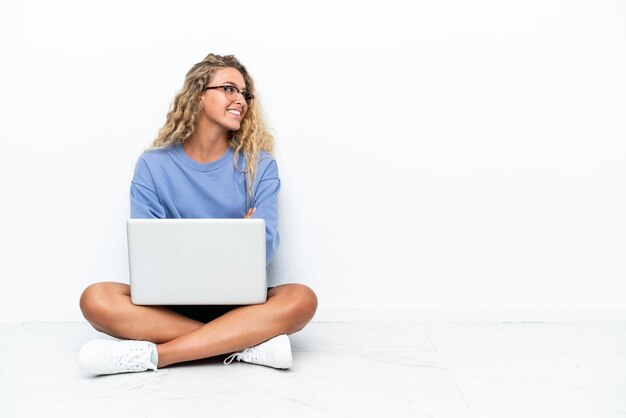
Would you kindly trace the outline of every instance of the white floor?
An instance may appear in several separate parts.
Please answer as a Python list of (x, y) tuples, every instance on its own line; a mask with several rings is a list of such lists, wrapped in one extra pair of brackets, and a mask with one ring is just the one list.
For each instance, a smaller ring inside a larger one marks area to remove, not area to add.
[(286, 417), (463, 417), (486, 418), (542, 417), (593, 418), (626, 417), (626, 323), (467, 323), (463, 324), (385, 323), (311, 323), (306, 329), (291, 337), (295, 364), (291, 370), (283, 371), (241, 363), (224, 366), (221, 361), (209, 360), (172, 367), (153, 372), (94, 377), (84, 375), (77, 367), (77, 353), (83, 343), (101, 335), (84, 323), (35, 323), (0, 323), (0, 417)]

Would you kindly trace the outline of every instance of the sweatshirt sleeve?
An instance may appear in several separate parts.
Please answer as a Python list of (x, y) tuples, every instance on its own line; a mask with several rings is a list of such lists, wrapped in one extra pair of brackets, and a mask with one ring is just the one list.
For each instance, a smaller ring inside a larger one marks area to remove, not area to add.
[(151, 173), (145, 160), (141, 156), (136, 165), (135, 171), (130, 190), (130, 196), (131, 218), (165, 218), (165, 211), (159, 200)]
[(262, 173), (259, 173), (258, 183), (255, 192), (253, 206), (257, 208), (252, 218), (260, 218), (265, 220), (266, 230), (266, 262), (269, 263), (279, 247), (280, 241), (278, 230), (278, 195), (281, 185), (276, 161), (272, 159), (269, 164)]

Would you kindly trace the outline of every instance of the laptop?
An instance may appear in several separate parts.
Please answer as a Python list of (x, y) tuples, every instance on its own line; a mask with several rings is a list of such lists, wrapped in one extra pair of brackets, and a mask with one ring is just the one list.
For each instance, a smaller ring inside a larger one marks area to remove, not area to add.
[(265, 221), (261, 219), (128, 219), (127, 228), (131, 296), (132, 303), (138, 305), (242, 305), (264, 303), (267, 297), (265, 230)]

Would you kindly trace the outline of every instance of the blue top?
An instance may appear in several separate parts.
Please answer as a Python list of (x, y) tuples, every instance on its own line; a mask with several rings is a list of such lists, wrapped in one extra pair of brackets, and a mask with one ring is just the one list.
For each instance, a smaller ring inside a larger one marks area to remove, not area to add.
[[(278, 230), (278, 194), (281, 185), (276, 160), (268, 153), (261, 151), (254, 187), (253, 203), (249, 204), (246, 194), (244, 173), (234, 165), (234, 149), (229, 147), (224, 155), (217, 160), (206, 164), (196, 162), (188, 155), (180, 143), (164, 148), (147, 150), (138, 159), (130, 190), (131, 218), (243, 218), (250, 207), (256, 207), (256, 211), (252, 217), (264, 219), (266, 226), (266, 260), (268, 264), (278, 248), (280, 241)], [(238, 161), (239, 167), (245, 167), (245, 160), (242, 156)]]

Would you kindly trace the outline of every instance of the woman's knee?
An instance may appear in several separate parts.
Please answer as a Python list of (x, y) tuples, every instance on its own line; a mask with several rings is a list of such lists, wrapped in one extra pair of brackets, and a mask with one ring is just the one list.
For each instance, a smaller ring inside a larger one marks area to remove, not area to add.
[(301, 329), (314, 317), (318, 304), (318, 300), (314, 291), (306, 285), (298, 284), (293, 284), (290, 289), (288, 301), (289, 311), (289, 317), (296, 322), (295, 323), (297, 330)]
[(312, 289), (305, 285), (299, 285), (300, 291), (299, 289), (300, 305), (300, 310), (302, 314), (308, 317), (308, 321), (313, 318), (316, 312), (318, 304), (318, 300), (316, 294)]
[(121, 288), (118, 288), (119, 283), (101, 282), (99, 283), (95, 283), (87, 287), (81, 295), (79, 304), (84, 317), (89, 321), (107, 316), (110, 312), (112, 306), (114, 306), (114, 299), (116, 294), (120, 292)]

